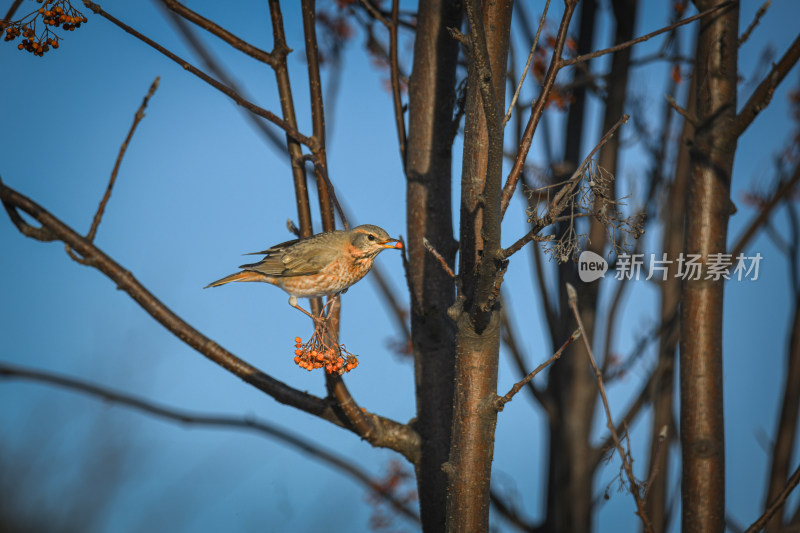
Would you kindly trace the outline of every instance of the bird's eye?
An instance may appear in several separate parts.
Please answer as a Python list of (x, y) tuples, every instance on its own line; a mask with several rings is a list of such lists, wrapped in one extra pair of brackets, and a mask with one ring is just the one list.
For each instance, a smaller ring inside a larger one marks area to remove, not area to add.
[(368, 240), (373, 241), (376, 239), (375, 235), (371, 234), (368, 234)]

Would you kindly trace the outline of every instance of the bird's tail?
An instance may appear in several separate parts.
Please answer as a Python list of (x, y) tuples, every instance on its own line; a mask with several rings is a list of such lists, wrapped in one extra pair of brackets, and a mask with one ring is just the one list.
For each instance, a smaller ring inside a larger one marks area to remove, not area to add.
[(236, 281), (246, 282), (253, 281), (263, 281), (266, 276), (260, 273), (251, 271), (242, 271), (229, 275), (211, 283), (203, 288), (215, 287)]

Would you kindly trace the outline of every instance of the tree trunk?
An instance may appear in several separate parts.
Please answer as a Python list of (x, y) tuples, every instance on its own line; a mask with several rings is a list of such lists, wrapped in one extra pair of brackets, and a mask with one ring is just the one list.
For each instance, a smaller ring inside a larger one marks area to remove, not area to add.
[[(557, 365), (552, 367), (548, 384), (548, 395), (553, 398), (556, 413), (550, 420), (549, 462), (546, 529), (555, 531), (580, 533), (591, 530), (594, 466), (589, 459), (592, 455), (590, 436), (597, 398), (596, 380), (589, 367), (587, 352), (582, 342), (572, 343)], [(578, 280), (576, 267), (570, 260), (558, 266), (559, 277), (560, 318), (555, 346), (564, 341), (577, 326), (567, 304), (565, 283), (570, 282), (579, 292), (583, 323), (590, 342), (593, 337), (595, 318), (596, 290)], [(582, 161), (582, 153), (586, 100), (586, 86), (579, 85), (573, 92), (573, 101), (568, 111), (566, 131), (563, 174), (556, 181), (567, 179)], [(596, 0), (588, 0), (580, 3), (580, 22), (578, 38), (578, 55), (592, 51), (595, 22)], [(559, 233), (565, 230), (565, 224), (557, 227)]]
[[(681, 314), (680, 373), (682, 467), (682, 530), (686, 532), (722, 532), (725, 527), (725, 484), (722, 350), (723, 280), (684, 280)], [(710, 254), (727, 252), (727, 224), (731, 212), (730, 191), (731, 176), (737, 140), (734, 133), (736, 114), (738, 28), (739, 6), (734, 4), (700, 21), (695, 71), (696, 83), (697, 131), (691, 156), (692, 164), (684, 237), (684, 254), (698, 254), (703, 265), (707, 265)], [(721, 0), (695, 0), (696, 7), (701, 11), (720, 4)]]
[(417, 417), (415, 426), (421, 437), (421, 456), (416, 472), (423, 530), (428, 532), (445, 530), (447, 478), (441, 467), (448, 459), (452, 421), (453, 389), (455, 357), (455, 327), (445, 313), (455, 299), (455, 285), (438, 262), (423, 246), (424, 237), (443, 255), (449, 265), (453, 266), (457, 247), (453, 237), (451, 198), (452, 135), (458, 43), (447, 32), (448, 27), (460, 27), (462, 16), (460, 4), (446, 0), (421, 2), (419, 9), (413, 66), (409, 84), (409, 133), (406, 156), (409, 281), (411, 288), (411, 332), (415, 366)]
[(457, 305), (450, 312), (457, 325), (455, 395), (452, 438), (446, 471), (449, 482), (447, 498), (447, 532), (487, 532), (489, 525), (490, 484), (497, 410), (495, 406), (500, 335), (496, 285), (502, 280), (502, 262), (497, 259), (500, 249), (500, 206), (503, 148), (502, 120), (504, 108), (505, 81), (512, 4), (510, 0), (487, 2), (479, 9), (477, 0), (467, 0), (466, 7), (470, 23), (468, 51), (469, 58), (461, 196), (460, 253), (459, 273), (462, 285)]

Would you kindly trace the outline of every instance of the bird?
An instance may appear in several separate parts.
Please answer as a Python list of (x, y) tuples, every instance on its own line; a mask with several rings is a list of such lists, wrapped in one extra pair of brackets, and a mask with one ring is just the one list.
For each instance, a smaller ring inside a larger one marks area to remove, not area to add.
[(240, 266), (241, 271), (224, 277), (203, 288), (217, 287), (232, 282), (266, 282), (277, 286), (289, 294), (289, 305), (301, 311), (319, 324), (324, 319), (313, 315), (298, 305), (297, 297), (313, 298), (325, 296), (337, 297), (351, 286), (362, 279), (370, 270), (377, 255), (385, 249), (403, 249), (401, 241), (390, 237), (387, 231), (376, 225), (364, 224), (348, 230), (337, 230), (316, 234), (310, 237), (283, 242), (260, 252), (245, 255), (266, 255), (261, 261)]

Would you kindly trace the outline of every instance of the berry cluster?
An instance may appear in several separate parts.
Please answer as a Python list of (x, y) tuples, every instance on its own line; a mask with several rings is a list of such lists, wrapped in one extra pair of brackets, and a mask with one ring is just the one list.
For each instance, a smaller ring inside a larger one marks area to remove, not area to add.
[(328, 374), (336, 373), (341, 375), (352, 370), (358, 366), (357, 356), (348, 352), (343, 345), (338, 345), (334, 343), (326, 342), (323, 332), (318, 327), (309, 341), (303, 343), (300, 337), (295, 337), (295, 355), (294, 360), (297, 365), (310, 371), (319, 368), (324, 368)]
[[(71, 5), (69, 0), (36, 0), (43, 6), (19, 20), (4, 23), (5, 34), (4, 41), (11, 41), (21, 36), (25, 38), (16, 46), (20, 50), (24, 50), (40, 57), (50, 50), (59, 48), (59, 38), (50, 28), (61, 28), (67, 31), (73, 31), (89, 20)], [(37, 32), (37, 26), (40, 21), (44, 26), (42, 32)]]

